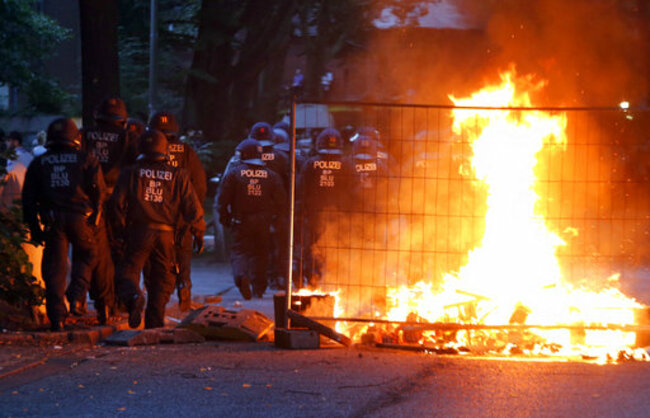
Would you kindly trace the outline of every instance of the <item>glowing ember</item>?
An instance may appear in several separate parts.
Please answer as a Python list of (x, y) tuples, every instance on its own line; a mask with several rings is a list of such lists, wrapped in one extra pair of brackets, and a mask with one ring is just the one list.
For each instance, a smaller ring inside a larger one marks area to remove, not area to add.
[[(453, 130), (470, 140), (473, 153), (471, 162), (474, 177), (482, 182), (487, 192), (487, 209), (482, 241), (469, 255), (467, 263), (457, 272), (446, 274), (442, 287), (423, 282), (410, 287), (390, 288), (387, 295), (388, 319), (395, 321), (445, 322), (462, 324), (563, 326), (570, 325), (575, 329), (523, 329), (517, 332), (486, 330), (459, 333), (453, 337), (459, 343), (471, 348), (492, 349), (511, 344), (536, 352), (557, 352), (572, 347), (582, 353), (600, 357), (634, 344), (635, 332), (581, 330), (579, 326), (634, 324), (634, 309), (643, 307), (614, 288), (603, 289), (599, 292), (578, 289), (563, 281), (562, 272), (556, 254), (557, 248), (565, 244), (559, 236), (548, 228), (535, 191), (537, 156), (546, 143), (565, 144), (566, 115), (537, 111), (470, 109), (466, 107), (502, 107), (513, 108), (532, 107), (530, 94), (544, 87), (543, 83), (532, 84), (531, 78), (518, 78), (512, 70), (501, 75), (501, 85), (487, 87), (467, 98), (450, 97), (459, 108), (453, 111)], [(441, 341), (441, 332), (428, 331), (421, 334), (424, 341)]]

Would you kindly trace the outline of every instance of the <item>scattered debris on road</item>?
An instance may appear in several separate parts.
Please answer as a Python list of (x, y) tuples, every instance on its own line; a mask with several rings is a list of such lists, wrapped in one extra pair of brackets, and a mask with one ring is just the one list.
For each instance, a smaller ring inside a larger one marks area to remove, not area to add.
[(103, 341), (109, 345), (132, 346), (141, 345), (172, 344), (195, 343), (200, 343), (206, 341), (203, 336), (191, 330), (182, 328), (169, 329), (163, 328), (152, 328), (154, 329), (136, 330), (122, 330), (114, 333)]
[(192, 311), (185, 317), (179, 325), (179, 327), (193, 330), (207, 339), (217, 339), (240, 340), (257, 341), (261, 339), (274, 328), (274, 323), (267, 317), (258, 311), (247, 309), (238, 311), (228, 310), (220, 306), (205, 306), (207, 307)]

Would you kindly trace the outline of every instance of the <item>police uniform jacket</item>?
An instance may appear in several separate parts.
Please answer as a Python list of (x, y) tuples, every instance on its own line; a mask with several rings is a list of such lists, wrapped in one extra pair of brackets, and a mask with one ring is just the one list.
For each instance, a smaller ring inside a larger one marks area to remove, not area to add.
[(269, 221), (285, 212), (287, 204), (287, 198), (280, 176), (268, 167), (249, 164), (240, 161), (233, 164), (226, 174), (222, 182), (217, 200), (217, 208), (221, 223), (228, 224), (231, 219), (244, 220), (250, 216), (257, 216), (265, 218)]
[(351, 156), (346, 159), (353, 168), (356, 174), (355, 179), (355, 194), (352, 200), (354, 209), (372, 213), (385, 207), (389, 198), (387, 183), (389, 172), (386, 162), (379, 158), (359, 158)]
[(350, 195), (355, 192), (354, 170), (349, 161), (340, 155), (327, 154), (323, 155), (318, 154), (307, 159), (303, 165), (298, 181), (297, 191), (299, 211), (313, 212), (329, 208), (345, 210), (350, 202)]
[(289, 184), (290, 170), (289, 159), (283, 152), (276, 150), (271, 147), (267, 147), (271, 149), (263, 151), (261, 158), (269, 168), (275, 172), (281, 177), (282, 183), (286, 190), (290, 189), (289, 188)]
[(169, 157), (169, 164), (173, 166), (185, 169), (189, 174), (190, 179), (198, 198), (200, 202), (204, 202), (207, 192), (207, 184), (205, 172), (196, 152), (191, 146), (180, 141), (170, 141), (168, 145)]
[(95, 155), (101, 164), (105, 181), (109, 189), (112, 189), (116, 184), (121, 168), (126, 165), (132, 164), (137, 156), (137, 139), (134, 133), (130, 132), (123, 128), (109, 124), (99, 122), (96, 126), (82, 130), (82, 145), (84, 150)]
[(175, 228), (181, 220), (191, 225), (192, 234), (203, 233), (205, 229), (205, 223), (203, 217), (203, 209), (190, 182), (189, 176), (185, 170), (170, 166), (166, 159), (155, 159), (141, 158), (133, 166), (124, 167), (108, 206), (115, 220), (117, 231), (124, 231), (125, 227), (132, 225), (136, 226), (141, 225), (155, 229), (170, 230)]
[(35, 158), (30, 164), (27, 171), (22, 196), (25, 221), (33, 228), (39, 225), (38, 214), (42, 215), (51, 210), (73, 212), (87, 215), (99, 208), (102, 204), (106, 194), (106, 188), (98, 160), (91, 154), (68, 147), (51, 147), (46, 153)]

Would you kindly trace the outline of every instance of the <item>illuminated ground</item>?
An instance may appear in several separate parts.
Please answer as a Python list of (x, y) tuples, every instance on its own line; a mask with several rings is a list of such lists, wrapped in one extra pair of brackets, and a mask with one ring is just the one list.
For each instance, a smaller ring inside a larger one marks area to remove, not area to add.
[(198, 345), (173, 345), (135, 348), (100, 347), (67, 354), (62, 349), (46, 364), (0, 381), (0, 412), (2, 416), (214, 416), (293, 416), (297, 417), (380, 416), (646, 416), (650, 406), (649, 363), (641, 363), (601, 366), (583, 363), (556, 363), (480, 360), (365, 349), (329, 349), (314, 351), (279, 351), (267, 344), (237, 343), (207, 343)]
[[(552, 362), (465, 358), (366, 348), (343, 349), (337, 346), (311, 351), (288, 351), (275, 349), (270, 343), (243, 343), (210, 342), (202, 344), (153, 346), (132, 348), (67, 346), (59, 347), (0, 347), (0, 376), (14, 369), (21, 372), (0, 378), (0, 416), (172, 416), (176, 417), (223, 416), (298, 417), (379, 416), (383, 417), (462, 416), (646, 416), (650, 406), (650, 363), (633, 362), (601, 366), (580, 362)], [(212, 263), (208, 257), (195, 262), (195, 295), (214, 294), (232, 285), (228, 264)], [(243, 301), (235, 288), (224, 294), (224, 306), (257, 309), (272, 317), (272, 292), (267, 292), (263, 300)]]

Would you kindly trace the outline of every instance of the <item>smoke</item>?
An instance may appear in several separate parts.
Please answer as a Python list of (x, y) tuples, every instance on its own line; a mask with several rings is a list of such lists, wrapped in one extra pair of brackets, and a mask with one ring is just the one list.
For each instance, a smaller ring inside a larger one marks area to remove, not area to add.
[[(531, 82), (545, 81), (545, 87), (532, 97), (534, 106), (614, 106), (626, 99), (634, 106), (646, 106), (648, 90), (647, 35), (642, 12), (634, 8), (635, 2), (580, 0), (456, 0), (457, 11), (464, 19), (464, 28), (393, 28), (378, 29), (359, 63), (367, 62), (348, 81), (349, 88), (363, 99), (390, 102), (450, 104), (449, 94), (462, 98), (490, 84), (498, 84), (500, 72), (514, 67), (519, 75), (531, 76)], [(467, 142), (450, 134), (450, 119), (446, 109), (364, 109), (362, 125), (375, 125), (382, 133), (386, 149), (396, 159), (385, 182), (377, 186), (387, 191), (379, 200), (387, 206), (374, 213), (348, 213), (330, 222), (316, 249), (325, 260), (320, 285), (326, 290), (341, 290), (347, 315), (370, 317), (386, 308), (386, 289), (424, 280), (438, 286), (446, 273), (457, 271), (465, 263), (468, 252), (480, 241), (484, 229), (485, 193), (477, 182), (468, 181), (466, 168), (471, 151)], [(612, 268), (624, 264), (631, 266), (628, 274), (650, 258), (650, 254), (639, 254), (650, 228), (644, 216), (650, 204), (640, 190), (648, 185), (648, 169), (641, 170), (650, 156), (650, 148), (643, 145), (641, 133), (629, 126), (617, 111), (595, 119), (593, 114), (569, 115), (569, 144), (567, 149), (552, 149), (539, 157), (553, 168), (538, 168), (543, 180), (539, 191), (554, 228), (569, 244), (559, 252), (568, 278), (608, 280)]]
[(535, 98), (536, 104), (547, 106), (616, 106), (621, 100), (628, 100), (634, 106), (646, 105), (649, 88), (647, 80), (648, 68), (646, 10), (644, 2), (608, 0), (481, 0), (443, 0), (432, 4), (427, 15), (419, 18), (420, 26), (384, 26), (374, 32), (365, 56), (373, 65), (363, 71), (363, 77), (376, 76), (376, 83), (367, 83), (363, 96), (381, 101), (450, 104), (448, 95), (464, 96), (490, 82), (498, 81), (498, 73), (514, 65), (519, 74), (529, 74), (549, 84), (540, 97)]
[(642, 11), (638, 9), (638, 2), (607, 0), (600, 1), (586, 0), (537, 0), (524, 2), (511, 0), (501, 1), (489, 0), (485, 1), (457, 0), (458, 8), (470, 21), (481, 22), (489, 45), (492, 65), (502, 68), (511, 63), (515, 64), (520, 74), (533, 74), (548, 81), (548, 87), (542, 104), (558, 106), (613, 106), (625, 99), (638, 106), (646, 103), (648, 90), (646, 78), (648, 73), (646, 47), (647, 36)]

